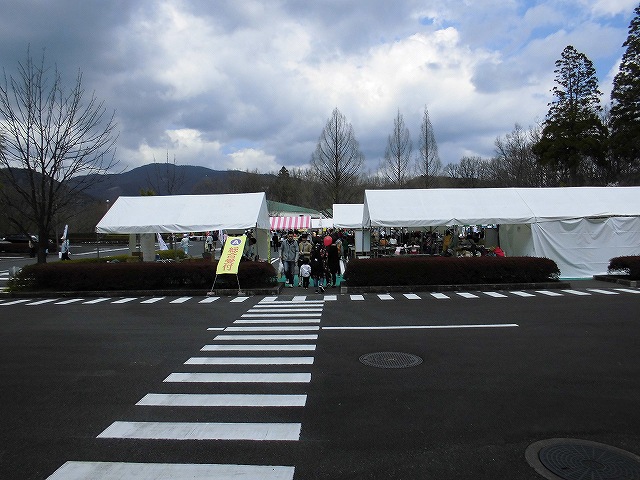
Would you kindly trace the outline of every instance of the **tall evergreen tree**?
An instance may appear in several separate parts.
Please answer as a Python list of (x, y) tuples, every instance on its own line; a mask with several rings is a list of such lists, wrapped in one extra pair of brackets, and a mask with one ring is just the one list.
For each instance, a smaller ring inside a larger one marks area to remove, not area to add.
[(425, 106), (421, 128), (419, 142), (419, 154), (417, 159), (416, 170), (417, 174), (423, 179), (423, 184), (425, 188), (430, 188), (435, 186), (436, 182), (436, 177), (440, 174), (442, 167), (438, 152), (438, 147), (427, 107)]
[(583, 184), (579, 174), (581, 165), (586, 158), (591, 158), (597, 163), (605, 163), (605, 153), (606, 131), (599, 114), (602, 109), (600, 102), (601, 93), (598, 88), (598, 82), (593, 64), (586, 55), (578, 51), (572, 46), (568, 46), (562, 51), (561, 59), (555, 62), (556, 84), (552, 90), (555, 100), (549, 104), (549, 108), (540, 140), (534, 147), (534, 152), (542, 164), (550, 166), (559, 171), (567, 184), (572, 185)]
[(389, 135), (381, 170), (387, 181), (391, 183), (394, 187), (400, 188), (405, 187), (410, 178), (409, 168), (413, 146), (408, 128), (405, 125), (402, 114), (398, 110), (394, 123), (393, 132)]
[(610, 113), (611, 145), (613, 160), (613, 168), (618, 177), (625, 174), (636, 172), (640, 169), (640, 3), (634, 11), (635, 15), (630, 24), (628, 37), (623, 45), (626, 49), (621, 62), (619, 71), (614, 79), (611, 96), (612, 104)]
[(316, 149), (311, 158), (311, 169), (317, 179), (324, 187), (324, 195), (328, 206), (336, 203), (347, 203), (353, 199), (362, 166), (364, 162), (364, 155), (361, 151), (352, 126), (341, 112), (335, 107), (319, 138)]

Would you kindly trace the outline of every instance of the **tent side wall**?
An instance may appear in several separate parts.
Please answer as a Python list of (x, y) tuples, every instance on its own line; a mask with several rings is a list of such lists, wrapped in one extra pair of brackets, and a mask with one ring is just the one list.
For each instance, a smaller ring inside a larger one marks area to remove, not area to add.
[(561, 278), (588, 278), (594, 275), (607, 273), (610, 259), (615, 257), (640, 254), (640, 217), (611, 217), (609, 218), (586, 218), (553, 222), (536, 223), (532, 225), (532, 238), (536, 255), (553, 259), (561, 270)]

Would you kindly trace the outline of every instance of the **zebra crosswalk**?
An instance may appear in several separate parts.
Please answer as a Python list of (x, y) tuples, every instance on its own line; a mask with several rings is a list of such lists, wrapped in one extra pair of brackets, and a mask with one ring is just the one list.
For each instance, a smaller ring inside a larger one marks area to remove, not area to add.
[[(145, 421), (121, 419), (114, 422), (96, 436), (97, 440), (150, 442), (165, 440), (203, 442), (226, 442), (253, 441), (258, 449), (261, 442), (297, 442), (301, 438), (303, 411), (307, 403), (307, 390), (313, 376), (309, 369), (314, 362), (318, 334), (296, 333), (302, 331), (316, 331), (326, 301), (300, 299), (284, 301), (275, 297), (265, 297), (227, 327), (211, 327), (206, 330), (215, 335), (195, 356), (188, 358), (180, 368), (166, 377), (156, 391), (145, 394), (135, 405), (146, 410)], [(159, 463), (68, 461), (50, 476), (48, 480), (127, 478), (147, 480), (161, 478), (214, 478), (218, 480), (229, 480), (239, 478), (258, 478), (266, 480), (293, 480), (296, 466), (284, 456), (282, 465)], [(236, 422), (226, 416), (229, 409), (258, 410), (267, 418), (273, 409), (286, 410), (291, 421), (282, 421), (282, 413), (277, 418), (281, 421)], [(166, 421), (158, 409), (198, 409), (217, 421)], [(215, 394), (206, 389), (215, 384)], [(246, 326), (246, 321), (259, 322)], [(239, 393), (238, 386), (246, 390)], [(193, 391), (201, 387), (206, 391)]]
[[(292, 298), (286, 295), (261, 297), (260, 308), (243, 314), (241, 323), (266, 323), (273, 319), (286, 317), (285, 323), (296, 323), (299, 319), (301, 323), (308, 323), (320, 317), (321, 308), (311, 306), (303, 312), (291, 307), (274, 309), (278, 300), (290, 302), (298, 301), (303, 302), (319, 301), (323, 302), (340, 301), (355, 301), (441, 300), (490, 298), (495, 299), (509, 298), (558, 297), (585, 297), (603, 295), (611, 296), (629, 294), (640, 294), (640, 288), (615, 288), (600, 288), (541, 290), (462, 291), (402, 293), (334, 294), (318, 295), (299, 295)], [(18, 305), (31, 306), (43, 306), (92, 305), (103, 304), (118, 305), (127, 304), (150, 305), (164, 304), (171, 305), (229, 303), (244, 303), (253, 297), (243, 295), (232, 297), (206, 296), (208, 297), (188, 296), (175, 297), (165, 296), (98, 297), (94, 298), (81, 297), (65, 298), (10, 298), (0, 299), (0, 307)], [(255, 322), (251, 319), (262, 319)]]

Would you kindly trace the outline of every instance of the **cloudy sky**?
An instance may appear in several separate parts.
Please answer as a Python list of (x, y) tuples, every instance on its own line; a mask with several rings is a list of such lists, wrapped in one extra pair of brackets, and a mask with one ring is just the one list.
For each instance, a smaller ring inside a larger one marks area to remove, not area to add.
[(381, 159), (398, 110), (402, 115), (416, 145), (423, 109), (428, 107), (443, 165), (457, 162), (465, 155), (492, 157), (495, 138), (509, 133), (517, 123), (527, 128), (545, 117), (554, 79), (554, 63), (567, 45), (572, 45), (594, 62), (603, 93), (603, 104), (607, 102), (637, 0), (420, 0), (5, 0), (0, 17), (0, 63), (7, 75), (15, 75), (17, 64), (25, 59), (28, 46), (37, 59), (44, 48), (47, 63), (56, 64), (70, 86), (80, 69), (85, 87), (115, 111), (120, 133), (117, 157), (126, 169), (175, 156), (177, 164), (200, 165), (219, 170), (244, 169), (274, 172), (282, 167), (307, 167), (319, 136), (334, 108), (338, 108), (352, 125), (366, 159), (366, 170), (373, 174)]

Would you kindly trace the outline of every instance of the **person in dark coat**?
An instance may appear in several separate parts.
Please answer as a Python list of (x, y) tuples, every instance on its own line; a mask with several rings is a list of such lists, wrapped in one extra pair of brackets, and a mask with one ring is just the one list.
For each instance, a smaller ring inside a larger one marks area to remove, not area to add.
[(314, 244), (312, 249), (310, 258), (311, 272), (311, 277), (314, 281), (316, 289), (315, 292), (320, 293), (324, 292), (324, 286), (322, 285), (325, 275), (325, 264), (322, 250), (320, 244)]
[(335, 242), (328, 246), (327, 251), (327, 267), (328, 273), (327, 280), (330, 287), (335, 287), (337, 282), (337, 275), (339, 268), (340, 252), (337, 244)]

